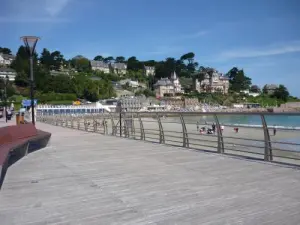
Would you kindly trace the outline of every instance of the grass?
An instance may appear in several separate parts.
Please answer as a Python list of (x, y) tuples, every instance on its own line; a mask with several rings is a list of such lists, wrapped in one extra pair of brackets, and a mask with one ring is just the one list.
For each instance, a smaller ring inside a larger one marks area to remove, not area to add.
[(73, 103), (73, 101), (71, 100), (65, 100), (61, 101), (49, 101), (44, 104), (59, 105), (72, 105)]

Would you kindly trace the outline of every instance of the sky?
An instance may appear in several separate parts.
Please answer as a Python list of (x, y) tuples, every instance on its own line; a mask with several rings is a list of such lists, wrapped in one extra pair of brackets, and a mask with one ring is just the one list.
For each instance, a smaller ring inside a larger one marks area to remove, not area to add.
[(59, 50), (67, 58), (71, 58), (79, 54), (92, 59), (97, 55), (110, 56), (135, 56), (141, 60), (162, 60), (168, 57), (178, 58), (188, 52), (194, 52), (199, 65), (212, 67), (223, 73), (227, 72), (234, 66), (244, 70), (247, 76), (252, 77), (252, 83), (261, 86), (265, 84), (284, 84), (292, 95), (300, 97), (300, 0), (190, 0), (186, 1), (178, 0), (82, 0), (0, 0), (0, 24), (1, 28), (0, 47), (10, 47), (14, 53), (22, 43), (18, 37), (25, 35), (33, 35), (41, 37), (36, 49), (39, 53), (44, 47), (52, 51)]

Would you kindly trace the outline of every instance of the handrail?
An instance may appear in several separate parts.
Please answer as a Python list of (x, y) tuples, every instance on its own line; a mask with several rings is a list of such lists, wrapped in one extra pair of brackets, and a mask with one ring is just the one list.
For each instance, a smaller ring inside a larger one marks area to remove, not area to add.
[[(174, 143), (178, 146), (216, 152), (223, 154), (233, 154), (232, 151), (236, 151), (235, 155), (247, 157), (251, 154), (250, 157), (272, 162), (288, 163), (300, 166), (300, 144), (292, 141), (285, 141), (281, 139), (277, 139), (270, 136), (269, 129), (273, 128), (267, 125), (266, 116), (300, 116), (300, 113), (288, 113), (248, 112), (244, 113), (240, 112), (206, 112), (208, 113), (200, 112), (122, 112), (121, 117), (119, 113), (107, 113), (80, 115), (60, 115), (56, 116), (50, 115), (39, 115), (37, 119), (43, 122), (71, 128), (100, 133), (106, 135), (119, 136), (141, 140), (156, 142), (162, 144)], [(221, 124), (219, 120), (222, 115), (238, 116), (236, 115), (253, 116), (259, 116), (262, 125), (258, 127), (248, 127), (236, 125), (227, 126), (227, 132), (223, 133), (221, 129)], [(216, 125), (216, 130), (215, 134), (201, 134), (196, 129), (196, 125), (191, 122), (187, 122), (186, 119), (190, 121), (195, 121), (200, 116), (210, 116)], [(230, 134), (228, 127), (241, 127), (244, 133), (234, 133)], [(281, 132), (290, 132), (285, 134), (287, 137), (290, 133), (294, 136), (299, 133), (300, 138), (300, 131), (296, 130), (291, 130), (287, 131), (283, 129)], [(106, 127), (103, 127), (104, 131), (98, 131), (98, 123), (100, 124), (105, 121)], [(283, 153), (274, 155), (273, 152), (279, 150)], [(253, 133), (255, 135), (247, 135), (246, 129), (249, 129), (249, 134)], [(120, 118), (123, 120), (120, 127)], [(233, 149), (239, 146), (242, 149)], [(77, 122), (77, 127), (73, 125)], [(170, 135), (172, 133), (179, 135)], [(119, 134), (119, 126), (121, 130)], [(262, 131), (260, 134), (258, 130)], [(250, 129), (256, 129), (251, 131)]]

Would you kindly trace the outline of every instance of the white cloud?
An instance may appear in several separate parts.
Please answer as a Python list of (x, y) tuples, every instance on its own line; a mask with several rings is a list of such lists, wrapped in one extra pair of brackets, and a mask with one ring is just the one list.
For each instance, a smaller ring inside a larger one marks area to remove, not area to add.
[(2, 14), (0, 18), (0, 23), (48, 23), (52, 22), (54, 23), (61, 22), (65, 22), (70, 21), (66, 17), (65, 13), (63, 13), (66, 8), (73, 0), (4, 0), (5, 10)]
[(54, 16), (58, 15), (71, 1), (72, 0), (45, 0), (45, 9), (49, 14), (49, 15), (53, 17)]
[(300, 41), (295, 41), (293, 42), (273, 45), (266, 47), (262, 48), (242, 49), (233, 50), (222, 52), (219, 56), (219, 58), (225, 60), (239, 58), (253, 58), (269, 56), (280, 55), (290, 53), (300, 52)]

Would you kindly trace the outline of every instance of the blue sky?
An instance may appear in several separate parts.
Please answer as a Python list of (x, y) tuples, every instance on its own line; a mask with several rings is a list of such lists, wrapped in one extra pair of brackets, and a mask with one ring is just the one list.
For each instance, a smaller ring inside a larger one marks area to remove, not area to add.
[(45, 47), (51, 50), (59, 50), (68, 58), (80, 54), (92, 59), (95, 55), (134, 56), (142, 60), (151, 59), (160, 60), (169, 57), (179, 57), (183, 54), (192, 51), (196, 54), (196, 58), (200, 65), (213, 67), (224, 73), (234, 66), (244, 69), (247, 75), (251, 77), (254, 83), (262, 86), (267, 83), (285, 84), (292, 94), (300, 97), (300, 31), (300, 0), (294, 0), (193, 0), (186, 1), (178, 0), (83, 0), (1, 0), (0, 7), (0, 23), (1, 29), (0, 46), (9, 47), (15, 52), (21, 43), (19, 37), (23, 35), (36, 35), (42, 38), (38, 45), (38, 51)]

